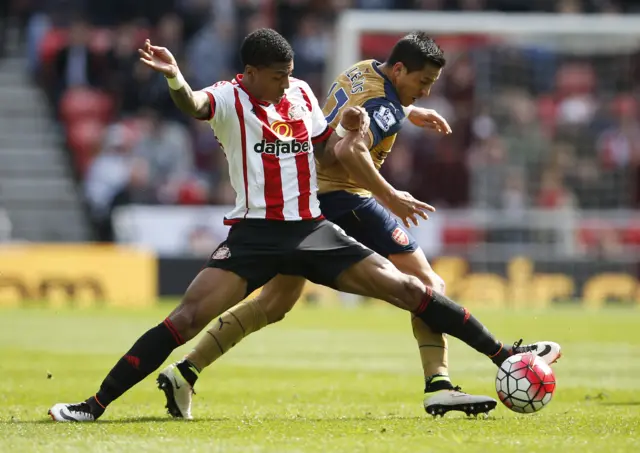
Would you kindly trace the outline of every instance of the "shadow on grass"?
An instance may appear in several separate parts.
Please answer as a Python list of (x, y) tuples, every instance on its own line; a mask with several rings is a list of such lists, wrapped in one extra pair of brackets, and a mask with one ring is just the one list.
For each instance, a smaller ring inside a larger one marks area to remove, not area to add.
[[(320, 422), (331, 423), (354, 422), (408, 421), (419, 422), (424, 420), (425, 416), (399, 416), (395, 415), (383, 416), (364, 415), (360, 416), (318, 417), (288, 416), (268, 416), (207, 417), (190, 420), (177, 419), (159, 416), (150, 416), (99, 420), (93, 423), (81, 422), (68, 422), (72, 425), (85, 424), (83, 423), (98, 425), (111, 424), (176, 423), (194, 424), (223, 422), (227, 422), (233, 420), (243, 420), (251, 422), (266, 422), (271, 421), (276, 422), (305, 423), (313, 423)], [(0, 426), (7, 425), (39, 425), (54, 424), (55, 422), (48, 417), (37, 420), (6, 420), (0, 421)], [(481, 418), (469, 417), (469, 420), (480, 420)]]
[[(189, 423), (220, 422), (230, 420), (227, 418), (200, 418), (193, 420), (186, 420), (155, 416), (148, 416), (144, 417), (140, 417), (117, 419), (100, 420), (92, 423), (97, 425), (110, 424), (123, 424), (146, 423), (155, 423), (159, 422), (166, 423)], [(36, 420), (10, 420), (0, 422), (0, 425), (37, 425), (54, 424), (55, 422), (49, 418)], [(83, 422), (68, 422), (71, 424), (93, 424), (91, 423)]]

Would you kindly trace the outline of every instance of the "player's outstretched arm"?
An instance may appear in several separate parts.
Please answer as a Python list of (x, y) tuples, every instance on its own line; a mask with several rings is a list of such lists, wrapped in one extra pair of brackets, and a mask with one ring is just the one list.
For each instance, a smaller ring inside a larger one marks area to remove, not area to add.
[(416, 126), (432, 130), (447, 135), (451, 134), (452, 132), (451, 128), (446, 120), (434, 110), (413, 106), (404, 109), (409, 121)]
[(211, 107), (208, 95), (203, 91), (193, 91), (182, 75), (175, 59), (167, 48), (151, 45), (150, 39), (146, 39), (143, 49), (138, 49), (140, 56), (140, 61), (154, 70), (161, 73), (167, 78), (170, 89), (170, 94), (176, 106), (184, 113), (198, 119), (206, 119), (211, 117)]
[[(360, 117), (370, 118), (364, 109), (357, 107), (351, 107), (344, 111), (341, 122), (347, 130), (345, 137), (335, 145), (334, 153), (336, 158), (349, 173), (351, 177), (362, 187), (370, 191), (377, 198), (394, 214), (402, 220), (405, 226), (410, 227), (410, 220), (414, 225), (418, 225), (418, 217), (428, 219), (428, 212), (436, 211), (433, 207), (416, 199), (407, 192), (397, 191), (380, 173), (376, 168), (369, 150), (370, 146), (368, 135), (363, 137), (361, 131), (356, 128)], [(360, 126), (363, 126), (363, 122), (359, 122)], [(368, 129), (368, 120), (366, 125)]]

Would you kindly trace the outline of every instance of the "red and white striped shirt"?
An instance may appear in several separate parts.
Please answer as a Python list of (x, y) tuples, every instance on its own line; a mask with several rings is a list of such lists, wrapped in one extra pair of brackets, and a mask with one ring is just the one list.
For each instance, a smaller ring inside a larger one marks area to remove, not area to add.
[(326, 140), (331, 133), (317, 99), (306, 82), (293, 78), (281, 101), (276, 105), (257, 100), (242, 85), (242, 75), (237, 75), (233, 82), (219, 82), (204, 90), (209, 96), (212, 114), (208, 121), (223, 148), (229, 165), (230, 181), (236, 193), (235, 208), (225, 216), (225, 224), (232, 224), (243, 219), (267, 219), (287, 221), (313, 219), (321, 216), (317, 192), (316, 170), (312, 144)]

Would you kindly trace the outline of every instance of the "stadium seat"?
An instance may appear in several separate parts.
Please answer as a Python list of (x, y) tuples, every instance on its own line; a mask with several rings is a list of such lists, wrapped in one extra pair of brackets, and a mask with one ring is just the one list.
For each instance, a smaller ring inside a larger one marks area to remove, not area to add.
[(578, 231), (578, 240), (579, 244), (588, 248), (592, 248), (597, 246), (600, 240), (602, 228), (596, 227), (582, 226)]
[(552, 136), (555, 131), (557, 116), (557, 107), (555, 99), (551, 96), (541, 96), (537, 101), (538, 117), (544, 129), (548, 134)]
[(466, 246), (478, 244), (484, 239), (484, 232), (474, 227), (470, 226), (468, 227), (448, 226), (443, 229), (442, 236), (442, 240), (445, 245), (464, 245)]
[(556, 94), (562, 98), (569, 96), (584, 95), (592, 93), (597, 86), (596, 75), (592, 66), (587, 63), (567, 63), (560, 67), (556, 75)]
[(69, 125), (67, 131), (67, 142), (73, 154), (73, 158), (75, 167), (80, 174), (84, 175), (91, 161), (100, 147), (101, 142), (105, 128), (105, 123), (94, 119), (88, 119), (77, 121)]
[(622, 243), (628, 245), (633, 245), (640, 246), (640, 225), (632, 225), (622, 229), (621, 234)]
[(70, 124), (80, 120), (93, 118), (106, 123), (111, 117), (114, 107), (114, 103), (111, 97), (101, 91), (89, 88), (80, 87), (82, 88), (73, 88), (66, 91), (63, 96), (60, 103), (60, 114), (63, 122)]
[(201, 184), (196, 181), (188, 181), (182, 184), (178, 192), (178, 204), (185, 205), (203, 205), (207, 203), (207, 197), (206, 188)]
[(67, 29), (53, 28), (47, 32), (40, 42), (39, 53), (43, 67), (49, 67), (53, 62), (56, 56), (61, 49), (64, 48), (67, 42)]
[(612, 112), (616, 117), (621, 118), (633, 118), (637, 117), (640, 107), (638, 101), (633, 94), (625, 93), (621, 94), (613, 99), (610, 104), (610, 108)]

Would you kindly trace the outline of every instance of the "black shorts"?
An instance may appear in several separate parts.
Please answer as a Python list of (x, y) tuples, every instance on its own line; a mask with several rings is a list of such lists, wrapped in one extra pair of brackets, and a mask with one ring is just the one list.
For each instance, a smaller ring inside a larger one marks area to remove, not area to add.
[(374, 252), (345, 234), (341, 228), (325, 220), (293, 221), (279, 221), (256, 219), (246, 219), (232, 226), (226, 241), (220, 244), (208, 261), (207, 266), (230, 271), (247, 280), (247, 295), (262, 286), (278, 274), (301, 276), (315, 283), (334, 288), (338, 276), (345, 270), (369, 256)]
[(335, 191), (319, 195), (320, 206), (323, 214), (327, 219), (343, 228), (347, 234), (384, 257), (395, 254), (413, 252), (419, 248), (418, 244), (409, 231), (401, 225), (395, 217), (373, 197), (364, 197), (344, 191)]

